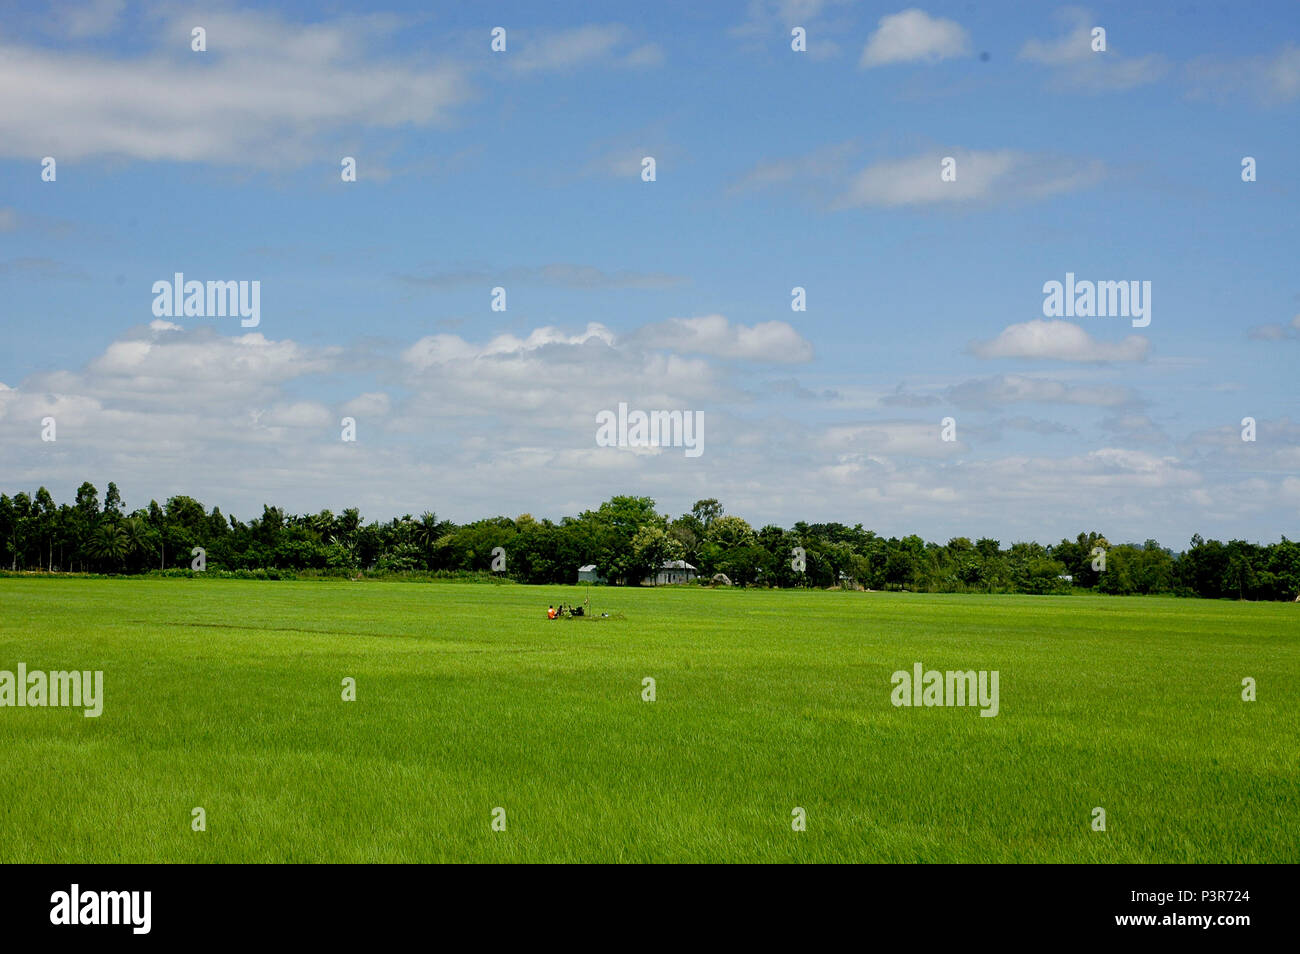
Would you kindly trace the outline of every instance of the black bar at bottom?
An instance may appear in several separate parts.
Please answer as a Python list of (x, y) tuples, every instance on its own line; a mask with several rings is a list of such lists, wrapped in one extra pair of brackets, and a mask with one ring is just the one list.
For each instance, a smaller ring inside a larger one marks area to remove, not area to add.
[(0, 866), (0, 930), (7, 941), (22, 938), (95, 944), (236, 940), (283, 940), (298, 943), (376, 940), (395, 932), (435, 938), (453, 927), (487, 938), (517, 930), (543, 937), (645, 938), (679, 936), (674, 925), (696, 924), (696, 934), (735, 938), (787, 929), (823, 932), (845, 929), (864, 940), (891, 926), (923, 939), (987, 940), (1106, 936), (1221, 943), (1291, 934), (1294, 867), (1279, 866), (863, 866), (767, 869), (739, 866), (720, 871), (688, 866), (651, 871), (572, 868), (540, 870), (473, 867), (450, 872), (415, 866), (36, 866)]

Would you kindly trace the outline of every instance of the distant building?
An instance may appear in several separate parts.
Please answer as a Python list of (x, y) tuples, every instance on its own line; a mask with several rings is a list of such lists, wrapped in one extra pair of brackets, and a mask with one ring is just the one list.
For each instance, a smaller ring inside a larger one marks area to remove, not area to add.
[(598, 583), (602, 584), (607, 582), (605, 578), (598, 573), (597, 568), (595, 564), (588, 564), (578, 568), (578, 583)]
[(697, 578), (697, 568), (683, 560), (665, 561), (652, 579), (648, 578), (644, 580), (642, 585), (671, 585), (691, 582)]

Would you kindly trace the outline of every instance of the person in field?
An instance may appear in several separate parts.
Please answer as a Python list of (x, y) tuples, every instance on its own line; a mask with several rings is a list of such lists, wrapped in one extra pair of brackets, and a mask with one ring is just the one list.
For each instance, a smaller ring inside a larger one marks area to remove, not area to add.
[(553, 605), (549, 605), (547, 613), (548, 619), (552, 620), (557, 618), (557, 611)]

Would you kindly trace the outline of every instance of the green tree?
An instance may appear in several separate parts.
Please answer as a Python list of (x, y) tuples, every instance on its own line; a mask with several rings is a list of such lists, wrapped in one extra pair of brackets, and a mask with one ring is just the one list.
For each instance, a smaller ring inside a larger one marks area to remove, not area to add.
[(98, 490), (89, 482), (83, 482), (76, 492), (73, 519), (73, 535), (76, 549), (82, 569), (84, 569), (86, 559), (90, 556), (89, 547), (90, 536), (98, 525), (99, 517)]
[(33, 501), (32, 521), (39, 538), (45, 545), (45, 557), (44, 566), (49, 572), (53, 572), (53, 545), (58, 523), (58, 509), (50, 493), (45, 487), (41, 486), (38, 490)]
[(123, 520), (120, 525), (127, 545), (127, 556), (144, 556), (152, 552), (152, 532), (146, 520), (137, 514)]
[(414, 527), (412, 534), (412, 541), (421, 553), (423, 567), (432, 568), (433, 552), (434, 548), (442, 534), (442, 528), (435, 514), (426, 510), (420, 516)]
[(724, 509), (716, 498), (706, 498), (695, 502), (692, 508), (691, 514), (699, 524), (703, 531), (707, 532), (714, 521), (723, 515)]
[(742, 518), (734, 515), (716, 517), (706, 529), (706, 540), (726, 550), (757, 545), (757, 538), (750, 524)]
[(103, 513), (115, 520), (120, 519), (122, 515), (122, 499), (116, 483), (110, 481), (106, 490), (103, 508)]
[(652, 524), (642, 526), (633, 537), (629, 554), (620, 567), (621, 575), (625, 576), (629, 584), (636, 585), (646, 578), (652, 578), (665, 561), (680, 559), (680, 549), (662, 526)]
[(127, 535), (120, 526), (106, 519), (92, 532), (89, 542), (89, 556), (114, 568), (118, 567), (129, 551)]

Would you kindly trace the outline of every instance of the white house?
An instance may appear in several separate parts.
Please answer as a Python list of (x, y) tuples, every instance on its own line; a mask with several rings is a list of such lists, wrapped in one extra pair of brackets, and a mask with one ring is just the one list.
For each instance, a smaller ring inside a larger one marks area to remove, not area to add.
[(595, 564), (588, 564), (578, 568), (578, 583), (607, 583), (606, 579), (600, 575)]
[(692, 581), (697, 578), (697, 568), (683, 560), (664, 561), (653, 579), (648, 578), (644, 580), (642, 585), (665, 585), (685, 583)]

